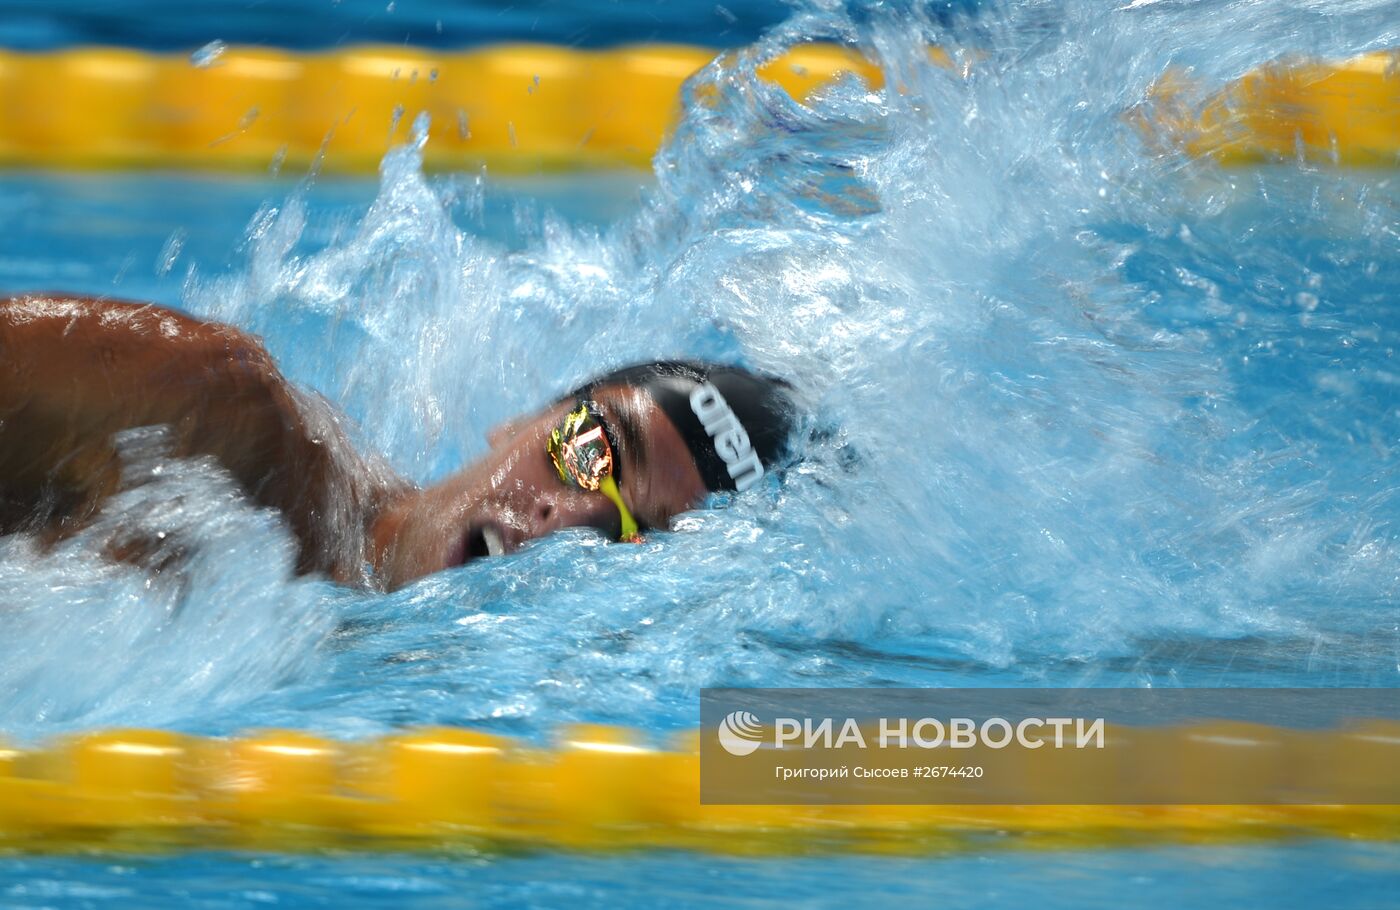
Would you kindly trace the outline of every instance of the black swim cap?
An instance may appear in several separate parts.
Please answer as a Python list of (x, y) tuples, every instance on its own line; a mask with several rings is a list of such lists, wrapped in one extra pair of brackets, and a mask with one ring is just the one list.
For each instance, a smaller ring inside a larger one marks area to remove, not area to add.
[(789, 454), (789, 439), (798, 415), (790, 384), (781, 379), (738, 367), (689, 361), (659, 361), (622, 368), (594, 379), (574, 391), (571, 397), (585, 397), (604, 385), (631, 385), (645, 390), (673, 424), (688, 447), (709, 491), (749, 489), (771, 470), (782, 465)]

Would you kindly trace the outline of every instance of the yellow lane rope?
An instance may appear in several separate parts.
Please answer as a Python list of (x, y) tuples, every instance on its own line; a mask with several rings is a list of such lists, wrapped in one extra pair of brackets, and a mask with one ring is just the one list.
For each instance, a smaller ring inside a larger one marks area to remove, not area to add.
[(1190, 154), (1211, 156), (1228, 165), (1300, 160), (1316, 163), (1369, 167), (1393, 167), (1400, 163), (1400, 49), (1363, 55), (1338, 64), (1304, 60), (1279, 61), (1252, 72), (1211, 96), (1202, 107), (1183, 106), (1179, 100), (1190, 87), (1184, 78), (1171, 73), (1158, 84), (1157, 98), (1161, 103), (1151, 128), (1157, 135), (1182, 144)]
[[(0, 122), (0, 163), (83, 167), (122, 166), (266, 168), (276, 160), (303, 167), (324, 151), (324, 166), (332, 171), (372, 171), (389, 145), (406, 140), (414, 115), (427, 110), (434, 122), (424, 164), (434, 168), (459, 168), (479, 161), (512, 168), (640, 165), (648, 162), (677, 111), (680, 83), (714, 57), (711, 50), (679, 45), (653, 45), (584, 52), (545, 45), (503, 45), (470, 52), (440, 53), (397, 46), (360, 46), (332, 53), (304, 54), (257, 48), (230, 48), (208, 66), (196, 67), (187, 57), (155, 55), (117, 48), (81, 48), (45, 54), (0, 53), (0, 94), (6, 111)], [(815, 45), (796, 49), (764, 71), (799, 96), (839, 72), (856, 71), (879, 84), (879, 70), (842, 48)]]
[[(328, 53), (303, 53), (248, 47), (231, 47), (206, 66), (196, 66), (185, 56), (153, 54), (118, 48), (79, 48), (40, 54), (0, 52), (0, 165), (70, 167), (176, 167), (266, 169), (278, 161), (299, 169), (322, 155), (325, 169), (344, 172), (372, 171), (389, 145), (405, 140), (414, 115), (426, 110), (434, 120), (424, 164), (432, 169), (458, 169), (482, 163), (510, 170), (647, 164), (676, 115), (680, 84), (713, 56), (713, 51), (691, 46), (655, 44), (594, 51), (539, 45), (506, 45), (449, 53), (395, 46), (359, 46)], [(1197, 154), (1216, 154), (1228, 163), (1304, 157), (1345, 164), (1394, 166), (1400, 159), (1400, 87), (1394, 51), (1333, 63), (1302, 62), (1265, 67), (1217, 94), (1202, 108), (1164, 102), (1151, 125)], [(795, 48), (760, 71), (799, 99), (842, 72), (855, 73), (873, 88), (882, 87), (881, 71), (847, 48), (814, 43)], [(1164, 84), (1163, 101), (1184, 97)]]
[(1365, 721), (1339, 729), (1305, 733), (1244, 724), (1213, 724), (1149, 729), (1153, 754), (1173, 766), (1248, 781), (1278, 777), (1279, 769), (1298, 763), (1326, 783), (1333, 805), (975, 806), (721, 806), (700, 804), (698, 734), (678, 736), (668, 749), (651, 748), (635, 730), (587, 725), (566, 726), (550, 749), (459, 728), (425, 728), (366, 742), (342, 743), (300, 732), (268, 731), (233, 739), (205, 739), (152, 730), (110, 730), (79, 735), (39, 750), (0, 749), (0, 850), (58, 850), (96, 845), (303, 847), (458, 843), (487, 848), (682, 849), (774, 854), (813, 849), (888, 852), (977, 849), (989, 844), (1092, 847), (1152, 842), (1200, 842), (1297, 836), (1393, 839), (1400, 835), (1400, 721)]

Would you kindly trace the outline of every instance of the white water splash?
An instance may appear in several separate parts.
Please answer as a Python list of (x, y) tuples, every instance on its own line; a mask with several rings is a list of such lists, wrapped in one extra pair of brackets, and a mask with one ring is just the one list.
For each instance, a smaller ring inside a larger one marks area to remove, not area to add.
[(190, 57), (190, 64), (197, 68), (207, 68), (215, 65), (227, 50), (227, 44), (221, 40), (216, 39), (209, 42), (192, 53)]
[[(193, 287), (190, 308), (261, 332), (289, 375), (347, 408), (365, 447), (382, 451), (407, 475), (426, 482), (482, 451), (484, 430), (607, 367), (674, 354), (740, 360), (791, 377), (812, 400), (819, 432), (786, 482), (688, 516), (641, 548), (613, 547), (574, 533), (353, 606), (328, 664), (302, 667), (298, 686), (276, 694), (288, 664), (252, 652), (286, 635), (279, 603), (309, 596), (299, 582), (251, 579), (248, 554), (272, 538), (233, 541), (209, 566), (220, 584), (253, 586), (261, 630), (224, 653), (228, 673), (259, 679), (193, 696), (263, 702), (224, 715), (232, 726), (276, 717), (339, 730), (439, 719), (528, 729), (571, 716), (688, 724), (696, 687), (711, 684), (960, 684), (1053, 679), (1135, 684), (1393, 682), (1400, 645), (1391, 607), (1400, 591), (1395, 395), (1397, 200), (1389, 176), (1282, 167), (1228, 173), (1145, 143), (1132, 118), (1164, 71), (1185, 66), (1208, 89), (1282, 54), (1344, 56), (1400, 42), (1392, 3), (1245, 3), (1108, 7), (1095, 3), (1018, 3), (944, 21), (876, 8), (802, 13), (758, 47), (723, 57), (688, 84), (684, 120), (656, 160), (656, 189), (634, 217), (604, 233), (543, 217), (521, 251), (478, 236), (454, 220), (464, 183), (424, 178), (417, 144), (385, 157), (378, 198), (363, 216), (326, 225), (299, 195), (254, 220), (245, 269)], [(795, 41), (846, 41), (882, 62), (889, 89), (842, 81), (801, 104), (756, 77), (757, 67)], [(18, 583), (62, 589), (97, 569), (19, 559)], [(200, 644), (180, 640), (162, 653), (185, 671), (202, 666)], [(969, 49), (950, 69), (929, 63), (927, 44)], [(122, 674), (144, 677), (147, 664), (122, 660)]]

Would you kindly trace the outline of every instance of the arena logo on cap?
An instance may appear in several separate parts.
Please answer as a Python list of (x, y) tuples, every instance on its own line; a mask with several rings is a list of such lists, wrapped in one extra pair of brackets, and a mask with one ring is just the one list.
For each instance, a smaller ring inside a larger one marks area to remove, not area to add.
[(736, 490), (742, 492), (750, 488), (764, 476), (764, 468), (757, 454), (753, 449), (748, 434), (719, 390), (709, 381), (697, 387), (689, 396), (691, 408), (712, 440), (715, 451), (727, 467), (729, 475), (734, 480)]

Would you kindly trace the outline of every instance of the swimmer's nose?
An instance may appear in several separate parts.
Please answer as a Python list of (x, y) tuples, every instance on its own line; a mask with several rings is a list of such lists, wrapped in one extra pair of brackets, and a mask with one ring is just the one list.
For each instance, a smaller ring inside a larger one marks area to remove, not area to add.
[(601, 493), (571, 490), (560, 494), (543, 497), (535, 503), (533, 537), (542, 537), (559, 530), (578, 527), (591, 527), (612, 538), (616, 538), (620, 534), (621, 520), (616, 507)]

